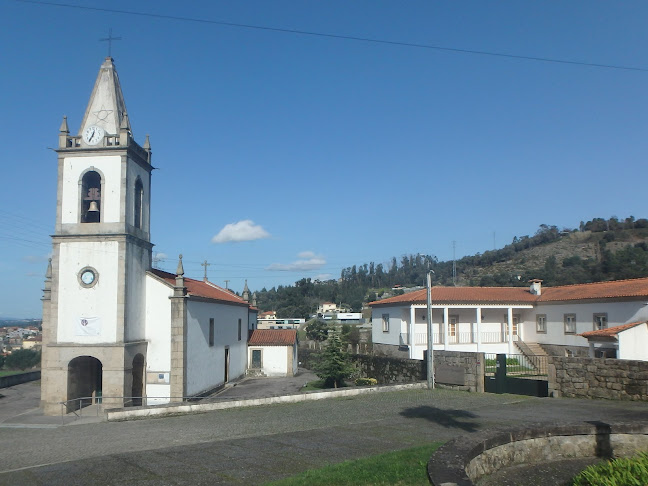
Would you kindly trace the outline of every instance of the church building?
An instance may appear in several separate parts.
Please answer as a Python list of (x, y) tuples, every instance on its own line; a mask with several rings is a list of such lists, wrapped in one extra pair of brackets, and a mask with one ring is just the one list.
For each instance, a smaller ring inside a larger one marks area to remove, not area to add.
[(68, 411), (96, 402), (117, 407), (143, 404), (165, 403), (207, 393), (246, 373), (248, 331), (256, 327), (256, 309), (249, 304), (249, 294), (241, 297), (208, 281), (185, 278), (181, 255), (175, 275), (152, 268), (152, 246), (150, 229), (152, 154), (148, 136), (142, 146), (134, 140), (118, 76), (112, 58), (108, 57), (102, 64), (78, 132), (71, 136), (66, 116), (59, 130), (57, 207), (52, 256), (47, 271), (43, 296), (42, 404), (47, 414), (60, 414), (64, 401)]

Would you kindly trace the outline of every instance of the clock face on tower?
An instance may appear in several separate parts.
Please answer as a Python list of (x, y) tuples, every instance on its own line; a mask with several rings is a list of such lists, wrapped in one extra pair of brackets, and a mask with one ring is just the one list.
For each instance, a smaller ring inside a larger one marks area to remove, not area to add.
[(103, 138), (105, 133), (104, 129), (95, 125), (90, 125), (83, 133), (83, 138), (85, 142), (89, 145), (97, 145)]
[(79, 281), (82, 286), (87, 288), (95, 285), (97, 281), (97, 277), (98, 275), (95, 269), (90, 267), (86, 267), (80, 270), (78, 275)]

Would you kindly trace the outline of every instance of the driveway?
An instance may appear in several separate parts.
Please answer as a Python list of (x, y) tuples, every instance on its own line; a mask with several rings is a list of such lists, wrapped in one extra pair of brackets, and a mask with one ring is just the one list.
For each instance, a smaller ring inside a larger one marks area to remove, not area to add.
[(0, 429), (0, 485), (114, 485), (137, 484), (166, 485), (259, 484), (323, 465), (399, 449), (432, 441), (445, 440), (491, 427), (543, 423), (570, 423), (591, 420), (629, 421), (648, 420), (648, 403), (522, 397), (513, 395), (480, 394), (442, 390), (417, 389), (296, 403), (222, 410), (202, 414), (126, 422), (96, 423), (52, 429)]

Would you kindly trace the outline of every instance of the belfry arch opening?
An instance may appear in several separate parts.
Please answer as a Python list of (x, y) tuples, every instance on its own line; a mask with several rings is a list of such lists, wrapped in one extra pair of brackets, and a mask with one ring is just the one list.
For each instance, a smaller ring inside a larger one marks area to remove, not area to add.
[(94, 170), (90, 170), (83, 175), (81, 186), (81, 223), (97, 223), (101, 221), (101, 212), (102, 208), (101, 193), (101, 175)]
[(100, 360), (91, 356), (81, 356), (71, 360), (68, 365), (68, 371), (67, 412), (77, 410), (95, 403), (100, 403), (102, 395), (102, 364)]
[(143, 201), (143, 185), (141, 179), (138, 177), (135, 183), (134, 194), (134, 224), (135, 228), (143, 228), (143, 215), (142, 211)]

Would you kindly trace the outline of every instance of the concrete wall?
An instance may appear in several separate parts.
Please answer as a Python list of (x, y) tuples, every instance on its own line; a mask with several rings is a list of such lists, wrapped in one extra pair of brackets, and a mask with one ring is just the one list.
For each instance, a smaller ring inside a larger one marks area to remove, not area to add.
[(648, 400), (648, 362), (613, 359), (550, 357), (548, 359), (548, 388), (550, 396), (563, 397), (598, 398), (624, 400)]
[(0, 388), (5, 388), (20, 384), (41, 379), (41, 370), (21, 373), (0, 377)]

